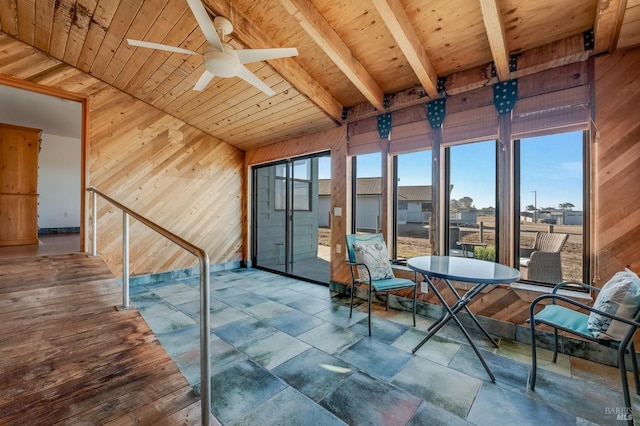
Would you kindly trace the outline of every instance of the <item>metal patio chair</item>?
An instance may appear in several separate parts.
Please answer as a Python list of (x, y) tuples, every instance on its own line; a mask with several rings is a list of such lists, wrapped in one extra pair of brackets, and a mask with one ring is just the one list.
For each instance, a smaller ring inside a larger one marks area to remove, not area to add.
[[(350, 267), (352, 282), (350, 305), (350, 319), (352, 315), (354, 293), (357, 285), (366, 285), (368, 289), (368, 324), (369, 336), (371, 336), (371, 314), (372, 292), (382, 292), (387, 293), (386, 308), (388, 311), (389, 299), (389, 292), (406, 288), (413, 287), (413, 325), (415, 325), (417, 287), (415, 282), (411, 280), (403, 278), (396, 278), (391, 270), (387, 251), (382, 234), (348, 234), (345, 236), (348, 255), (348, 263)], [(364, 246), (369, 246), (374, 247), (379, 253), (379, 260), (383, 262), (386, 258), (387, 265), (382, 265), (386, 271), (391, 271), (384, 278), (375, 280), (378, 266), (365, 263), (362, 259), (356, 252), (362, 253)]]
[[(625, 318), (611, 314), (573, 300), (556, 292), (566, 285), (579, 285), (588, 290), (600, 291), (601, 289), (578, 282), (564, 282), (554, 287), (553, 293), (542, 295), (533, 300), (530, 306), (531, 344), (532, 367), (529, 382), (529, 389), (534, 392), (536, 383), (537, 369), (536, 346), (536, 325), (542, 324), (552, 327), (554, 331), (554, 347), (553, 362), (557, 362), (558, 344), (558, 330), (560, 330), (617, 350), (619, 368), (621, 379), (628, 424), (633, 425), (630, 396), (625, 361), (625, 353), (629, 351), (631, 360), (635, 383), (636, 393), (640, 396), (640, 382), (636, 355), (633, 343), (633, 337), (640, 324), (640, 309), (636, 312), (632, 319)], [(596, 339), (588, 328), (589, 315), (561, 306), (557, 305), (555, 301), (562, 301), (590, 312), (594, 312), (607, 318), (618, 321), (629, 325), (629, 329), (622, 340)], [(536, 304), (551, 299), (551, 304), (547, 305), (539, 312), (535, 314)]]

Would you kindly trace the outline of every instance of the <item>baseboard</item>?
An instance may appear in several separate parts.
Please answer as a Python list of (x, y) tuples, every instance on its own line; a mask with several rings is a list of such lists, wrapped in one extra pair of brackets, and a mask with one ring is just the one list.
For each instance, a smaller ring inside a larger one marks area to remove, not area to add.
[(52, 228), (39, 228), (38, 231), (39, 236), (40, 235), (51, 234), (60, 234), (75, 233), (79, 233), (80, 231), (80, 227), (56, 227)]
[[(168, 280), (192, 277), (195, 276), (199, 276), (200, 272), (200, 267), (193, 267), (191, 268), (186, 268), (149, 274), (133, 276), (129, 277), (129, 282), (130, 286), (145, 285)], [(238, 261), (232, 261), (218, 264), (210, 264), (210, 272), (222, 271), (242, 268), (244, 262)]]

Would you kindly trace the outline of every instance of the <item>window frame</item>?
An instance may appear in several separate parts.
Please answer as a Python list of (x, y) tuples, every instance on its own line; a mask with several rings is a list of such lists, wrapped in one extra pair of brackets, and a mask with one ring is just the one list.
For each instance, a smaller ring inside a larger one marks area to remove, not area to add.
[[(475, 140), (452, 143), (447, 143), (443, 148), (444, 152), (443, 169), (444, 173), (443, 188), (451, 188), (451, 148), (476, 143), (485, 143), (494, 142), (494, 154), (493, 158), (494, 172), (494, 195), (495, 217), (495, 245), (494, 243), (496, 256), (493, 262), (499, 262), (500, 238), (499, 214), (500, 212), (499, 187), (498, 168), (499, 170), (499, 140), (490, 138), (485, 140)], [(443, 211), (444, 217), (444, 226), (447, 231), (444, 232), (444, 253), (449, 256), (450, 244), (450, 234), (449, 230), (451, 225), (451, 196), (449, 191), (442, 191), (444, 202), (444, 207)]]
[[(293, 211), (311, 211), (312, 207), (312, 181), (310, 177), (312, 176), (312, 162), (307, 158), (300, 160), (295, 160), (298, 162), (303, 161), (307, 161), (308, 179), (295, 178), (295, 164), (282, 163), (285, 167), (285, 177), (278, 174), (277, 169), (274, 179), (274, 210), (279, 211), (285, 210), (287, 205), (281, 206), (281, 201), (286, 199), (287, 183), (287, 179), (289, 179), (292, 194), (291, 198), (292, 208)], [(303, 185), (306, 190), (306, 206), (299, 206), (296, 200), (298, 200), (295, 193), (298, 185)], [(277, 184), (281, 181), (282, 188)], [(279, 193), (281, 197), (277, 197)]]
[[(590, 201), (589, 197), (591, 188), (590, 169), (591, 159), (589, 145), (590, 147), (590, 134), (589, 130), (582, 130), (582, 141), (581, 145), (582, 157), (582, 210), (583, 214), (582, 235), (582, 269), (581, 280), (584, 284), (589, 282), (590, 268)], [(521, 198), (521, 190), (520, 186), (521, 178), (521, 140), (526, 138), (518, 138), (513, 140), (514, 149), (513, 158), (513, 178), (517, 185), (514, 185), (513, 192), (514, 232), (513, 263), (517, 269), (520, 269), (519, 262), (520, 240), (521, 226), (520, 228)], [(553, 288), (557, 284), (547, 283), (520, 278), (517, 282), (529, 285), (545, 288)], [(541, 132), (536, 136), (541, 137), (573, 132), (567, 129), (566, 131), (550, 132)], [(588, 293), (588, 290), (581, 286), (576, 285), (569, 288), (574, 291)]]
[(387, 184), (383, 189), (384, 204), (381, 210), (387, 214), (383, 231), (388, 238), (393, 240), (392, 248), (395, 256), (397, 228), (397, 166), (395, 159), (398, 154), (430, 149), (432, 153), (432, 223), (429, 236), (433, 254), (443, 254), (448, 246), (449, 198), (449, 183), (444, 181), (450, 170), (445, 153), (447, 147), (477, 141), (496, 140), (495, 212), (496, 220), (496, 261), (511, 266), (518, 267), (514, 246), (519, 224), (515, 217), (515, 205), (520, 203), (515, 186), (514, 141), (528, 137), (582, 130), (584, 136), (583, 169), (583, 281), (588, 282), (593, 273), (590, 262), (592, 238), (591, 210), (593, 206), (590, 190), (594, 183), (591, 173), (595, 137), (592, 123), (593, 109), (593, 86), (586, 73), (576, 73), (569, 67), (568, 72), (554, 87), (522, 86), (512, 111), (499, 115), (493, 103), (468, 103), (468, 94), (447, 96), (446, 112), (443, 123), (436, 126), (423, 119), (423, 106), (409, 107), (393, 113), (391, 138), (381, 139), (375, 128), (376, 117), (366, 118), (347, 124), (347, 156), (353, 158), (351, 227), (356, 231), (356, 209), (357, 189), (356, 156), (377, 152), (383, 154), (383, 179)]
[[(399, 236), (398, 225), (398, 208), (399, 180), (398, 157), (401, 155), (406, 155), (416, 153), (429, 153), (429, 157), (433, 160), (433, 151), (431, 145), (423, 149), (407, 151), (399, 151), (391, 154), (392, 174), (392, 182), (393, 182), (391, 190), (392, 194), (391, 202), (392, 206), (392, 217), (391, 230), (392, 234), (390, 247), (393, 258), (397, 264), (406, 264), (406, 262), (398, 253), (398, 240)], [(433, 214), (433, 196), (431, 210), (425, 210), (424, 203), (422, 203), (421, 212), (428, 211)], [(434, 190), (432, 183), (433, 176), (430, 176), (428, 185)], [(430, 215), (430, 222), (433, 218), (433, 215)], [(432, 232), (430, 228), (428, 232)], [(433, 247), (431, 247), (431, 251), (433, 251)], [(429, 244), (431, 242), (429, 238)]]

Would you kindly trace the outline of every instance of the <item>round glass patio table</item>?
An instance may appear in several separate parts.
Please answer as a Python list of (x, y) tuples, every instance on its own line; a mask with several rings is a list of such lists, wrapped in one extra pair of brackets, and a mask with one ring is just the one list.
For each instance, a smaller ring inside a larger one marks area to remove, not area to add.
[[(428, 335), (412, 350), (413, 354), (450, 320), (454, 320), (465, 336), (493, 382), (495, 382), (495, 378), (468, 332), (456, 315), (460, 310), (465, 309), (477, 326), (497, 348), (499, 346), (468, 308), (467, 305), (488, 286), (513, 282), (520, 278), (519, 270), (497, 263), (472, 258), (452, 256), (419, 256), (407, 260), (407, 266), (417, 274), (421, 274), (446, 311), (444, 315), (430, 327)], [(456, 302), (450, 306), (432, 281), (432, 277), (442, 279), (457, 298)], [(456, 281), (475, 284), (464, 295), (460, 295), (450, 281)]]

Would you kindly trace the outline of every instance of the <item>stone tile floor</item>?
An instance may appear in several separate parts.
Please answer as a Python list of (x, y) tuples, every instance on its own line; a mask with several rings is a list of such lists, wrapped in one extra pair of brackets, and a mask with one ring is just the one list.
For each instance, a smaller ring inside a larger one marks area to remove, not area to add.
[[(330, 294), (329, 288), (254, 269), (238, 270), (211, 273), (211, 352), (212, 412), (223, 425), (418, 425), (455, 424), (498, 425), (560, 425), (625, 424), (615, 414), (623, 405), (618, 369), (563, 355), (553, 365), (550, 351), (540, 350), (538, 380), (535, 393), (526, 389), (531, 354), (529, 346), (506, 340), (496, 349), (480, 334), (474, 336), (496, 378), (493, 384), (455, 324), (447, 325), (414, 355), (410, 351), (426, 334), (434, 319), (419, 317), (414, 329), (410, 312), (389, 310), (373, 304), (372, 337), (367, 336), (366, 302), (360, 304), (349, 319), (349, 297)], [(196, 277), (135, 286), (131, 291), (131, 299), (193, 387), (199, 389), (199, 281)], [(640, 412), (640, 398), (633, 394), (634, 412)]]

